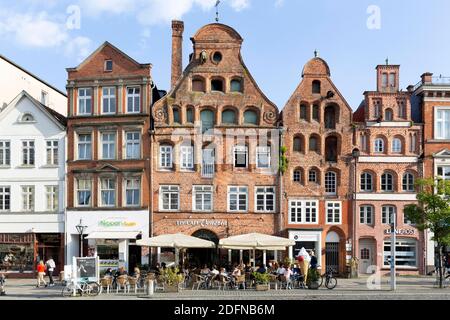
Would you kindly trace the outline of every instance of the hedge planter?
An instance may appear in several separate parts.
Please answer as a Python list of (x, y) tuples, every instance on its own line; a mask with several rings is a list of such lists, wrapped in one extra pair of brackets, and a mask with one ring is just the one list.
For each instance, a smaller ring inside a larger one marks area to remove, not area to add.
[(165, 285), (164, 292), (167, 293), (178, 293), (179, 291), (179, 287), (178, 285), (172, 286)]
[(269, 284), (256, 284), (256, 291), (269, 291), (270, 287)]
[(320, 286), (319, 282), (315, 281), (311, 281), (308, 286), (308, 289), (313, 290), (318, 290)]

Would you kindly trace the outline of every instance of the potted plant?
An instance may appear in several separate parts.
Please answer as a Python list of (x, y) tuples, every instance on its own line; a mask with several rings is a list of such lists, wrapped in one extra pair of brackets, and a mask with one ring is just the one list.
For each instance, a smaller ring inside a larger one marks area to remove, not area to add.
[(168, 268), (164, 271), (163, 271), (161, 275), (164, 280), (164, 291), (169, 293), (174, 292), (179, 292), (179, 289), (180, 285), (183, 281), (183, 275), (179, 273), (179, 269), (177, 268)]
[(270, 289), (269, 285), (270, 279), (270, 275), (267, 273), (262, 273), (254, 272), (253, 275), (255, 279), (256, 287), (256, 291), (267, 291)]
[(319, 284), (320, 279), (320, 275), (319, 271), (315, 268), (309, 268), (306, 282), (307, 288), (313, 290), (317, 290), (320, 286), (320, 282)]

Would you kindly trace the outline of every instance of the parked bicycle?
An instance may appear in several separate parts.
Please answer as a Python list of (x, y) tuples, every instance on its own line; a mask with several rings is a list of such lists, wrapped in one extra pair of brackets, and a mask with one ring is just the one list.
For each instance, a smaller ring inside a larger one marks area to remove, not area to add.
[(327, 272), (321, 276), (321, 278), (319, 287), (321, 287), (323, 285), (330, 290), (334, 289), (337, 285), (337, 279), (333, 274), (333, 270), (332, 268), (328, 268)]
[(76, 294), (80, 296), (96, 296), (99, 294), (100, 290), (100, 286), (98, 283), (94, 282), (89, 282), (85, 280), (79, 280), (81, 281), (75, 284), (72, 282), (67, 283), (65, 287), (63, 288), (62, 293), (63, 297), (68, 297), (73, 296), (74, 288), (76, 293)]

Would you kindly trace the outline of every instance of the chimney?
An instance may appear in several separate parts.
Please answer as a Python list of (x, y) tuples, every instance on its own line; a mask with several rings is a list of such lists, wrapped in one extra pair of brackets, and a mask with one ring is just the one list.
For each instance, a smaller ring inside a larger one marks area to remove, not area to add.
[(432, 82), (433, 73), (428, 72), (424, 73), (421, 77), (422, 81), (422, 84), (427, 84), (432, 83)]
[(182, 49), (183, 39), (184, 25), (184, 21), (172, 21), (172, 55), (171, 78), (171, 90), (175, 87), (176, 82), (178, 81), (182, 74), (183, 69), (183, 65), (182, 58), (183, 60)]

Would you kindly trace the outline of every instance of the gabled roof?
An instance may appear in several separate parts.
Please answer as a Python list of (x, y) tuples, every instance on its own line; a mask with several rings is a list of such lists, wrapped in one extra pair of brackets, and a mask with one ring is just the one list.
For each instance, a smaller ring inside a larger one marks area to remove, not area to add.
[(365, 120), (365, 100), (363, 100), (358, 108), (353, 114), (353, 122), (359, 123), (360, 122), (364, 122)]
[(149, 63), (145, 64), (142, 64), (138, 62), (125, 53), (121, 50), (107, 41), (106, 41), (92, 53), (82, 62), (76, 67), (74, 68), (66, 68), (67, 71), (76, 71), (83, 67), (86, 64), (97, 54), (107, 46), (111, 48), (123, 56), (128, 60), (135, 64), (137, 66), (141, 68), (152, 66), (153, 65)]
[(450, 158), (450, 151), (449, 149), (446, 149), (442, 150), (440, 152), (436, 153), (433, 154), (433, 157), (438, 158)]
[(28, 99), (52, 121), (57, 125), (60, 129), (65, 130), (67, 121), (64, 116), (49, 108), (42, 104), (31, 96), (31, 95), (24, 90), (9, 104), (0, 112), (0, 120), (2, 120), (10, 111), (14, 109), (19, 102), (24, 98)]
[(37, 76), (31, 72), (25, 69), (11, 60), (0, 54), (0, 59), (2, 59), (8, 63), (12, 65), (22, 71), (26, 73), (40, 82), (56, 91), (57, 92), (65, 97), (67, 97), (66, 93), (63, 92), (47, 82)]

